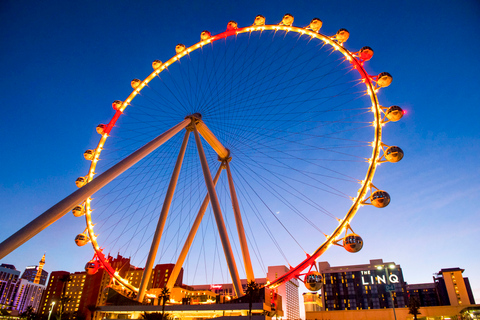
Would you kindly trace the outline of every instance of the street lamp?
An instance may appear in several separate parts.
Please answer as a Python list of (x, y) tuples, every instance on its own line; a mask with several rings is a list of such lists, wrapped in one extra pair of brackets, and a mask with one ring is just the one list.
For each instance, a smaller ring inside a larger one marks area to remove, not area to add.
[[(377, 266), (377, 270), (381, 270), (384, 269), (385, 271), (385, 275), (386, 279), (385, 279), (388, 284), (386, 287), (388, 286), (388, 287), (392, 285), (388, 273), (388, 268), (393, 269), (395, 269), (395, 265), (393, 264), (388, 265), (390, 266), (385, 265), (381, 265)], [(390, 296), (392, 304), (392, 307), (394, 315), (395, 320), (397, 320), (396, 315), (393, 296), (391, 288), (388, 288), (389, 293), (390, 291)]]
[(48, 317), (48, 320), (50, 320), (51, 315), (55, 304), (55, 301), (52, 301)]

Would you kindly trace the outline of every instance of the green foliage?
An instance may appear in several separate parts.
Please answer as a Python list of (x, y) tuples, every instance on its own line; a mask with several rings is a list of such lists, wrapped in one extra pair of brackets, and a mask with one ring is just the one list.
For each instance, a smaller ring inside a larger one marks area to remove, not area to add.
[(168, 314), (165, 316), (165, 307), (166, 301), (169, 300), (170, 294), (170, 290), (165, 286), (164, 286), (161, 291), (161, 292), (158, 297), (160, 301), (161, 298), (162, 300), (162, 317), (165, 317), (164, 319), (167, 319)]
[(64, 274), (66, 275), (62, 275), (59, 279), (59, 281), (63, 282), (64, 283), (72, 281), (72, 278), (70, 274)]
[(26, 319), (29, 320), (34, 320), (38, 317), (37, 316), (32, 306), (28, 306), (25, 312), (23, 312), (20, 314), (20, 318)]
[(70, 274), (62, 275), (59, 279), (59, 281), (63, 282), (62, 289), (62, 293), (59, 304), (59, 312), (56, 316), (57, 320), (69, 319), (70, 318), (70, 314), (68, 314), (64, 315), (64, 308), (67, 303), (73, 299), (67, 296), (66, 297), (66, 293), (67, 283), (72, 281), (72, 278)]
[(411, 314), (413, 315), (415, 320), (417, 320), (417, 315), (421, 314), (420, 313), (419, 308), (420, 310), (420, 303), (416, 297), (411, 297), (409, 300), (409, 304), (408, 306), (409, 310), (409, 314)]
[(61, 314), (57, 314), (56, 317), (57, 320), (68, 320), (73, 319), (73, 313), (69, 312), (62, 312)]
[(247, 283), (246, 294), (247, 296), (252, 297), (252, 299), (258, 295), (258, 291), (260, 290), (260, 285), (254, 281), (252, 280)]
[(10, 312), (8, 310), (4, 309), (0, 309), (0, 315), (3, 316), (9, 316), (10, 314)]
[(142, 318), (146, 320), (170, 320), (171, 318), (170, 314), (166, 313), (156, 312), (148, 313), (144, 312), (142, 315)]
[(87, 318), (85, 314), (79, 310), (74, 313), (75, 320), (86, 320)]
[(160, 301), (161, 298), (162, 300), (162, 304), (166, 304), (165, 303), (168, 299), (169, 301), (170, 291), (167, 287), (163, 287), (161, 290), (161, 292), (158, 297)]
[(247, 283), (247, 286), (245, 294), (249, 297), (249, 316), (250, 320), (251, 320), (252, 316), (252, 306), (253, 300), (257, 298), (258, 297), (258, 293), (260, 289), (260, 285), (253, 280)]
[(94, 313), (100, 309), (99, 307), (93, 304), (91, 304), (86, 307), (90, 314), (90, 320), (93, 320), (94, 316)]

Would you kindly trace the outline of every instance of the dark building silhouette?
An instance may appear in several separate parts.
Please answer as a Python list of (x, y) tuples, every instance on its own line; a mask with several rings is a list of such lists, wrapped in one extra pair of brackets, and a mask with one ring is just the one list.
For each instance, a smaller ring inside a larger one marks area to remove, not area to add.
[[(6, 309), (12, 311), (16, 314), (24, 312), (29, 308), (33, 308), (34, 312), (38, 311), (45, 287), (43, 284), (40, 284), (41, 272), (43, 265), (39, 268), (33, 267), (27, 267), (27, 278), (20, 277), (20, 271), (16, 270), (14, 266), (9, 264), (2, 264), (0, 267), (0, 304)], [(44, 256), (41, 261), (44, 265)], [(34, 277), (29, 277), (31, 273)]]
[[(48, 315), (54, 301), (52, 313), (57, 314), (59, 309), (58, 305), (65, 285), (65, 296), (70, 299), (64, 303), (64, 314), (68, 314), (73, 319), (83, 316), (87, 318), (91, 317), (89, 307), (95, 306), (105, 305), (108, 291), (106, 288), (109, 284), (111, 280), (110, 275), (103, 268), (99, 268), (95, 274), (91, 275), (84, 271), (72, 273), (64, 271), (56, 271), (52, 272), (44, 295), (40, 305), (40, 315)], [(117, 255), (116, 259), (108, 255), (109, 261), (112, 267), (122, 276), (129, 279), (136, 276), (140, 280), (144, 270), (136, 268), (130, 264), (130, 259)], [(153, 270), (151, 280), (151, 284), (156, 288), (163, 288), (173, 268), (174, 264), (158, 264)], [(65, 283), (59, 280), (66, 275), (70, 275), (71, 281)], [(183, 277), (183, 268), (176, 282), (181, 284)]]
[[(151, 277), (149, 282), (146, 289), (157, 288), (163, 288), (166, 284), (174, 267), (174, 264), (157, 264), (152, 271)], [(139, 287), (143, 275), (144, 269), (140, 268), (133, 269), (127, 271), (125, 277), (133, 286)], [(183, 268), (182, 268), (175, 282), (175, 286), (181, 286), (183, 282)]]
[(403, 273), (401, 267), (393, 262), (385, 262), (382, 259), (370, 260), (370, 264), (330, 267), (329, 262), (319, 262), (319, 271), (322, 275), (324, 279), (324, 285), (321, 305), (323, 309), (328, 311), (335, 310), (353, 310), (370, 309), (397, 308), (402, 308), (407, 306), (407, 299), (406, 284), (403, 278)]
[(16, 270), (14, 265), (6, 264), (2, 264), (0, 267), (0, 304), (4, 306), (7, 310), (11, 310), (13, 308), (14, 300), (16, 293), (17, 287), (17, 283), (20, 275), (20, 271)]
[(437, 288), (435, 283), (424, 283), (420, 284), (412, 284), (406, 286), (408, 298), (409, 300), (413, 298), (419, 302), (421, 307), (434, 306), (439, 306), (440, 302), (438, 297)]
[[(39, 268), (39, 266), (27, 266), (21, 277), (23, 279), (25, 279), (31, 282), (34, 282), (36, 276)], [(44, 270), (41, 270), (41, 272), (39, 284), (44, 285), (45, 285), (48, 277), (48, 272)]]
[(54, 311), (58, 309), (58, 303), (60, 300), (62, 294), (63, 282), (59, 280), (64, 276), (71, 274), (66, 271), (55, 271), (50, 274), (49, 282), (48, 280), (46, 291), (45, 289), (39, 308), (39, 315), (48, 315), (53, 302), (55, 302), (54, 306), (53, 304)]
[(10, 264), (1, 264), (0, 267), (13, 270), (16, 270), (15, 266)]

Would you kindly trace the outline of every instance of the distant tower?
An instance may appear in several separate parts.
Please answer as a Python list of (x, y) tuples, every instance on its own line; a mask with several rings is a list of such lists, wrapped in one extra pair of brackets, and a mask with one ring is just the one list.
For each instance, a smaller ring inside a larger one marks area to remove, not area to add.
[(35, 284), (39, 284), (40, 282), (41, 277), (44, 264), (45, 264), (45, 253), (39, 263), (39, 265), (34, 281)]

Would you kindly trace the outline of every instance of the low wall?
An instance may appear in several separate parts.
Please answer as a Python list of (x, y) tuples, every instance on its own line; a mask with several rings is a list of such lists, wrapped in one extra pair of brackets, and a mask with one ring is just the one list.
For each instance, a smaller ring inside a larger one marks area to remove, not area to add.
[[(351, 310), (320, 311), (316, 312), (306, 312), (306, 320), (395, 320), (393, 309)], [(417, 315), (417, 319), (434, 320), (446, 318), (450, 318), (453, 320), (460, 319), (460, 311), (468, 306), (438, 306), (436, 307), (422, 307), (418, 310), (421, 314)], [(409, 314), (409, 308), (395, 308), (396, 320), (409, 320), (414, 319), (413, 315)]]

